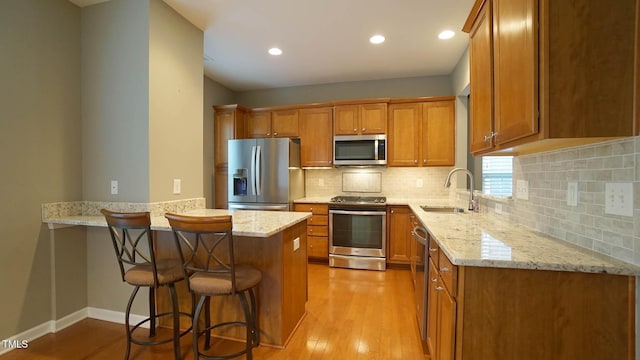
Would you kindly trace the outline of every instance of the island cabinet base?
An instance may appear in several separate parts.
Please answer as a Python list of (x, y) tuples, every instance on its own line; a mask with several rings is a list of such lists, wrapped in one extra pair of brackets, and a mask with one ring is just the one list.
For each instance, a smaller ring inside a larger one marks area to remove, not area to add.
[(635, 278), (631, 276), (570, 272), (473, 267), (459, 266), (458, 284), (455, 359), (492, 360), (527, 360), (574, 360), (579, 359), (630, 360), (635, 358)]
[[(283, 348), (305, 315), (307, 296), (307, 237), (306, 220), (269, 237), (254, 237), (234, 236), (234, 251), (237, 263), (252, 265), (262, 272), (262, 279), (257, 290), (258, 321), (261, 333), (261, 345)], [(225, 321), (242, 320), (244, 315), (239, 299), (235, 297), (212, 297), (210, 305), (212, 324)], [(227, 328), (222, 332), (213, 332), (214, 337), (245, 340), (244, 327)], [(181, 282), (177, 287), (181, 312), (191, 309), (191, 298), (187, 291), (185, 282)], [(170, 305), (168, 291), (160, 288), (158, 299), (158, 308), (160, 312), (169, 311)], [(175, 247), (158, 247), (162, 257), (175, 253)], [(181, 328), (189, 328), (190, 322), (186, 319), (181, 319)], [(165, 320), (160, 325), (170, 327), (172, 322)], [(294, 239), (298, 239), (294, 247)], [(167, 240), (161, 242), (167, 244)], [(160, 234), (165, 236), (170, 234)]]

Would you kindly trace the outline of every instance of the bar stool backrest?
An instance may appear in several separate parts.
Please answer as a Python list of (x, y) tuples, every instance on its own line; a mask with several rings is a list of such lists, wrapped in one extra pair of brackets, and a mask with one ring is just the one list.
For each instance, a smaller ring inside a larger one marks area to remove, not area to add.
[(235, 263), (232, 229), (232, 215), (212, 216), (190, 216), (171, 213), (166, 213), (165, 216), (169, 221), (173, 231), (176, 245), (182, 262), (186, 278), (195, 272), (208, 273), (231, 281), (231, 294), (236, 294)]
[(152, 271), (154, 278), (154, 287), (157, 287), (158, 283), (156, 268), (156, 263), (151, 230), (151, 221), (149, 212), (114, 212), (103, 208), (101, 212), (105, 217), (116, 254), (120, 269), (122, 280), (125, 281), (125, 274), (127, 269), (133, 266), (145, 267), (149, 267)]

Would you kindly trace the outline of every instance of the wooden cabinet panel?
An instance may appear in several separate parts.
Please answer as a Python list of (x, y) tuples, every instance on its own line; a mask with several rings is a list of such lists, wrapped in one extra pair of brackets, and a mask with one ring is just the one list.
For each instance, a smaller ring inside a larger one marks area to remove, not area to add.
[(420, 152), (419, 143), (420, 123), (422, 108), (421, 103), (410, 103), (408, 104), (393, 104), (389, 105), (389, 132), (387, 148), (388, 154), (388, 166), (400, 166), (411, 167), (418, 166), (419, 150)]
[(247, 118), (247, 138), (260, 138), (271, 137), (271, 111), (258, 111), (248, 113)]
[(455, 103), (452, 101), (443, 101), (441, 102), (428, 102), (423, 104), (422, 115), (422, 152), (422, 166), (453, 166), (455, 163)]
[(376, 103), (374, 104), (364, 104), (359, 106), (360, 110), (360, 132), (363, 134), (387, 134), (387, 103)]
[(559, 1), (545, 0), (477, 0), (463, 29), (470, 33), (470, 149), (473, 154), (526, 154), (603, 141), (614, 137), (638, 135), (640, 118), (635, 110), (640, 99), (638, 63), (638, 22), (640, 4), (635, 0), (622, 0), (611, 2), (592, 0)]
[(301, 144), (301, 167), (324, 167), (331, 166), (333, 161), (333, 138), (332, 134), (333, 114), (333, 109), (329, 107), (323, 108), (300, 109), (299, 132)]
[(438, 340), (438, 344), (437, 357), (433, 358), (435, 360), (454, 360), (455, 349), (454, 348), (455, 343), (456, 309), (456, 303), (454, 298), (441, 285), (436, 288), (438, 292), (437, 306), (439, 315), (437, 332)]
[(312, 203), (296, 203), (294, 206), (294, 210), (300, 212), (311, 212), (313, 215), (307, 221), (308, 257), (314, 259), (324, 261), (328, 261), (328, 204)]
[(215, 208), (227, 208), (228, 204), (228, 191), (227, 187), (228, 183), (227, 175), (228, 171), (228, 140), (233, 139), (240, 139), (245, 137), (245, 118), (247, 110), (241, 106), (235, 105), (226, 105), (222, 106), (214, 106), (214, 182), (213, 203)]
[(309, 236), (307, 237), (308, 245), (308, 257), (325, 259), (328, 258), (328, 237)]
[(437, 302), (438, 298), (437, 296), (438, 276), (436, 268), (432, 260), (429, 258), (428, 265), (429, 263), (428, 280), (428, 289), (429, 287), (427, 302), (427, 333), (426, 340), (428, 351), (430, 355), (430, 359), (437, 359), (437, 340), (436, 336), (438, 332), (437, 325), (438, 313)]
[(368, 104), (346, 105), (338, 105), (334, 106), (334, 135), (340, 135), (380, 134), (387, 134), (387, 103), (366, 103)]
[(334, 106), (334, 135), (354, 135), (358, 133), (359, 123), (359, 114), (358, 116), (359, 109), (358, 105), (342, 105), (338, 106)]
[(470, 117), (474, 120), (469, 123), (470, 152), (475, 153), (490, 149), (493, 141), (493, 76), (492, 21), (491, 0), (483, 3), (476, 22), (470, 32), (469, 56), (470, 60)]
[(388, 166), (401, 166), (405, 167), (426, 166), (452, 166), (455, 162), (455, 104), (453, 99), (449, 100), (409, 103), (394, 103), (389, 105)]
[[(538, 33), (535, 27), (538, 20), (537, 0), (493, 0), (493, 23), (494, 87), (496, 143), (501, 144), (538, 133), (538, 74), (537, 57)], [(513, 26), (516, 22), (520, 26)]]
[(319, 236), (328, 237), (328, 226), (309, 226), (307, 227), (308, 231), (308, 235), (311, 236)]
[(279, 110), (277, 111), (273, 111), (271, 115), (271, 131), (273, 137), (298, 137), (299, 133), (299, 115), (298, 110)]
[(220, 209), (224, 209), (228, 208), (228, 167), (220, 167), (214, 169), (214, 208)]
[(411, 221), (410, 217), (411, 211), (407, 206), (390, 206), (387, 212), (388, 224), (387, 239), (388, 237), (387, 248), (387, 263), (394, 264), (410, 264), (410, 256), (409, 258), (411, 242), (414, 241), (411, 235)]

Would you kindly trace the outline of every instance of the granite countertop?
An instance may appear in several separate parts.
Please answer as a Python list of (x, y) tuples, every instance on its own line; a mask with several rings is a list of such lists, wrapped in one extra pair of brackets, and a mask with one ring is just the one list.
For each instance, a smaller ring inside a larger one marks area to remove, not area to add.
[[(237, 236), (260, 237), (269, 237), (289, 227), (305, 220), (311, 216), (311, 213), (305, 212), (289, 212), (267, 211), (243, 210), (205, 209), (196, 209), (182, 212), (184, 214), (194, 216), (203, 216), (232, 215), (233, 227), (233, 235)], [(106, 222), (103, 216), (89, 215), (66, 215), (46, 218), (42, 221), (49, 224), (50, 228), (54, 228), (58, 225), (76, 225), (106, 227)], [(164, 216), (152, 216), (152, 230), (165, 231), (171, 231), (168, 221)]]
[[(462, 214), (425, 212), (419, 207), (426, 202), (410, 201), (409, 205), (431, 236), (454, 265), (523, 269), (528, 269), (601, 273), (639, 276), (640, 267), (616, 259), (551, 237), (502, 219), (498, 216), (481, 213), (466, 212)], [(428, 205), (446, 205), (441, 203), (437, 204), (428, 203)]]

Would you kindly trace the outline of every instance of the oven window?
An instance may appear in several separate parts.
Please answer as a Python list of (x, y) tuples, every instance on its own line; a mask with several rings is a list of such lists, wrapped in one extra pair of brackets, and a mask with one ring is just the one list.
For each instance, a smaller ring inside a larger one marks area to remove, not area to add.
[(333, 226), (333, 246), (356, 248), (362, 248), (381, 249), (383, 240), (383, 226), (384, 216), (378, 215), (363, 215), (341, 214), (332, 214)]
[(375, 160), (375, 140), (359, 140), (361, 141), (352, 140), (350, 141), (336, 141), (335, 146), (335, 158), (338, 160)]

